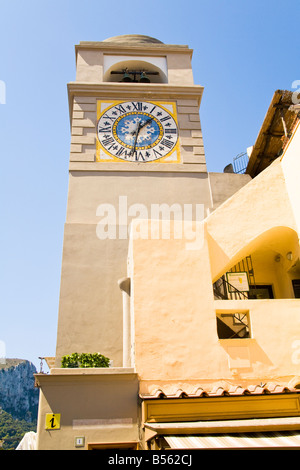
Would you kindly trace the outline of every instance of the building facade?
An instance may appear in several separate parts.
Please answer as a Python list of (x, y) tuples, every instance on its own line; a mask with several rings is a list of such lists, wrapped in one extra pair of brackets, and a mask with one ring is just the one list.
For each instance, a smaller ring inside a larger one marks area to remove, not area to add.
[[(299, 151), (298, 110), (287, 93), (277, 92), (270, 108), (279, 112), (280, 120), (270, 112), (253, 148), (245, 174), (207, 172), (200, 119), (200, 109), (203, 87), (194, 84), (191, 62), (192, 52), (188, 46), (168, 45), (147, 36), (132, 35), (115, 37), (98, 43), (83, 42), (76, 46), (76, 80), (68, 85), (72, 141), (70, 154), (68, 202), (64, 238), (56, 354), (51, 363), (50, 374), (37, 374), (36, 382), (40, 389), (38, 432), (38, 449), (100, 449), (108, 448), (149, 449), (183, 446), (205, 446), (205, 438), (214, 433), (215, 447), (224, 445), (226, 435), (234, 433), (237, 448), (241, 431), (288, 431), (290, 446), (300, 425), (298, 385), (300, 355), (298, 283), (300, 278), (299, 259), (299, 191), (295, 177)], [(110, 359), (110, 368), (62, 368), (62, 357), (75, 353), (101, 353)], [(276, 141), (260, 142), (270, 123), (269, 132)]]

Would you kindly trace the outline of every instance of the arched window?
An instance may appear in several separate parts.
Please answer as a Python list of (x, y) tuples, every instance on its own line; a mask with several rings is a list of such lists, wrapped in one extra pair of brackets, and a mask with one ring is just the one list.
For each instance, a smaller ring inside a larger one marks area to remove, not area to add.
[(133, 57), (129, 58), (112, 56), (104, 56), (104, 73), (103, 82), (124, 82), (157, 83), (168, 83), (167, 74), (166, 59), (162, 57), (151, 58), (151, 61)]

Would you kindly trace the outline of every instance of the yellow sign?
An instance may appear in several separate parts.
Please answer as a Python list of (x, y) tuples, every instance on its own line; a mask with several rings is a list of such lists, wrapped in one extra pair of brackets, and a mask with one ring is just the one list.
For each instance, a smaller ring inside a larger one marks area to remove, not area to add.
[(61, 415), (59, 414), (47, 413), (46, 416), (45, 430), (53, 430), (60, 429), (60, 421)]

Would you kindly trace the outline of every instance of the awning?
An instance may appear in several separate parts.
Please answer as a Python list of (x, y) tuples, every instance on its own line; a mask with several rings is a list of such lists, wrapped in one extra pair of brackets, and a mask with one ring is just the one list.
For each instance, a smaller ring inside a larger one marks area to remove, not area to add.
[(260, 432), (256, 433), (224, 434), (196, 435), (183, 435), (173, 436), (165, 435), (164, 438), (172, 449), (256, 449), (273, 449), (277, 448), (286, 449), (291, 448), (296, 449), (296, 448), (300, 449), (300, 432), (290, 432)]

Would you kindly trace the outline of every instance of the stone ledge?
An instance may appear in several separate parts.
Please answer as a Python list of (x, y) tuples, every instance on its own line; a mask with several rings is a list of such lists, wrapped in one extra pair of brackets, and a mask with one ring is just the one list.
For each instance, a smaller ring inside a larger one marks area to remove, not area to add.
[(69, 171), (72, 172), (78, 171), (80, 172), (84, 171), (97, 172), (144, 172), (149, 173), (153, 172), (174, 173), (195, 173), (207, 175), (207, 169), (205, 163), (193, 164), (183, 163), (179, 164), (163, 163), (151, 163), (119, 162), (114, 162), (112, 163), (71, 161), (69, 164)]
[(52, 368), (50, 373), (53, 375), (103, 375), (124, 374), (135, 374), (134, 368), (113, 367), (103, 368)]

